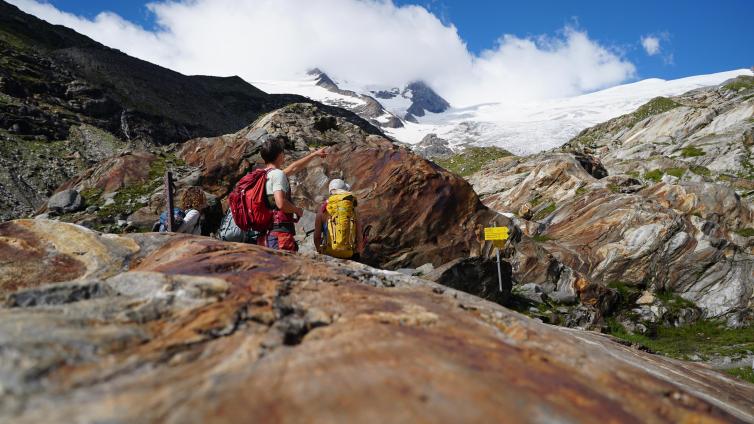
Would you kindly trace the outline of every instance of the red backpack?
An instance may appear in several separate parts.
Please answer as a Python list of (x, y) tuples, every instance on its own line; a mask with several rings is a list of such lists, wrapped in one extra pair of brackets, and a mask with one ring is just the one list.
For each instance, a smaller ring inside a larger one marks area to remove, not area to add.
[(235, 186), (228, 198), (229, 205), (235, 224), (243, 231), (253, 230), (263, 232), (269, 231), (272, 227), (273, 223), (273, 212), (269, 207), (265, 198), (265, 186), (267, 179), (267, 174), (269, 170), (261, 169), (256, 169), (244, 176)]

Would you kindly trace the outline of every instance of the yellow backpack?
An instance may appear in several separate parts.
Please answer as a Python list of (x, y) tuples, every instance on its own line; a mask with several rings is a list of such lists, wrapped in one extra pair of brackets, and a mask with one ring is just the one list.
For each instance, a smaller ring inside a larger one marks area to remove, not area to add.
[(330, 256), (345, 259), (351, 258), (354, 254), (356, 249), (356, 219), (354, 207), (355, 199), (352, 193), (345, 193), (335, 194), (330, 196), (327, 203), (326, 209), (329, 215), (329, 219), (327, 223), (327, 234), (325, 248), (325, 253)]

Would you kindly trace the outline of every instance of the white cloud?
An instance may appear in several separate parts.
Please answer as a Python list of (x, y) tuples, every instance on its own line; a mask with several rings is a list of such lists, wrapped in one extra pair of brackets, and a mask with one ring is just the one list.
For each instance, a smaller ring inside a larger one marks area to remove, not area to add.
[(660, 39), (655, 36), (645, 36), (641, 38), (641, 44), (645, 51), (649, 56), (653, 56), (659, 53), (661, 49), (660, 44)]
[(292, 78), (314, 66), (322, 68), (337, 80), (392, 86), (423, 78), (455, 106), (486, 102), (518, 101), (569, 96), (617, 84), (634, 76), (636, 67), (619, 54), (589, 38), (585, 31), (567, 27), (554, 36), (522, 38), (511, 35), (502, 36), (495, 47), (476, 55), (471, 53), (453, 25), (445, 23), (421, 6), (396, 6), (389, 0), (192, 0), (155, 2), (148, 5), (158, 26), (157, 30), (149, 31), (112, 13), (103, 12), (91, 20), (60, 11), (51, 5), (34, 0), (10, 0), (22, 9), (50, 22), (70, 27), (98, 41), (137, 57), (189, 74), (238, 75), (249, 81)]

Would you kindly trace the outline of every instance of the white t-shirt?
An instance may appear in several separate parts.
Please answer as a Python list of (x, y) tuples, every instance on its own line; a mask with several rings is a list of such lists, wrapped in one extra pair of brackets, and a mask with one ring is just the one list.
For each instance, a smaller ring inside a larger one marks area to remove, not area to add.
[(200, 212), (194, 209), (191, 209), (186, 212), (183, 222), (176, 232), (181, 233), (186, 233), (196, 235), (201, 235), (201, 225), (199, 225), (199, 220), (201, 216)]
[(286, 194), (290, 194), (290, 190), (291, 192), (289, 181), (287, 177), (283, 171), (279, 169), (274, 169), (269, 171), (267, 175), (266, 187), (266, 195), (271, 196), (277, 191), (282, 191), (286, 193)]

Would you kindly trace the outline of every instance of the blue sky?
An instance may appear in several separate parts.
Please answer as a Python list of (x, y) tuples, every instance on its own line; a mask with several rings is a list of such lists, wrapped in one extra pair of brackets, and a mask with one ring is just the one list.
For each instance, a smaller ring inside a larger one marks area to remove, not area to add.
[[(657, 77), (668, 79), (754, 66), (754, 0), (685, 1), (679, 0), (649, 1), (634, 0), (629, 3), (609, 1), (515, 1), (424, 0), (420, 1), (396, 0), (397, 5), (416, 4), (426, 7), (444, 22), (454, 24), (472, 52), (477, 53), (493, 47), (500, 36), (506, 33), (524, 37), (555, 33), (567, 25), (573, 25), (588, 32), (589, 36), (604, 45), (617, 50), (636, 65), (638, 78)], [(50, 0), (58, 9), (91, 18), (106, 10), (114, 12), (126, 19), (149, 29), (154, 27), (153, 16), (146, 8), (146, 1)], [(648, 55), (640, 43), (641, 36), (656, 36), (660, 42), (660, 52), (652, 56)]]
[(423, 80), (457, 107), (494, 102), (535, 101), (573, 96), (651, 77), (667, 79), (741, 69), (754, 66), (754, 32), (748, 28), (754, 15), (754, 0), (726, 0), (709, 3), (673, 0), (659, 1), (632, 1), (628, 7), (612, 1), (595, 2), (530, 0), (525, 2), (440, 0), (197, 0), (166, 1), (7, 0), (23, 9), (52, 23), (68, 26), (102, 43), (136, 57), (188, 74), (227, 76), (237, 75), (250, 82), (270, 80), (300, 80), (308, 69), (319, 67), (345, 87), (379, 89), (403, 86), (412, 81)]

